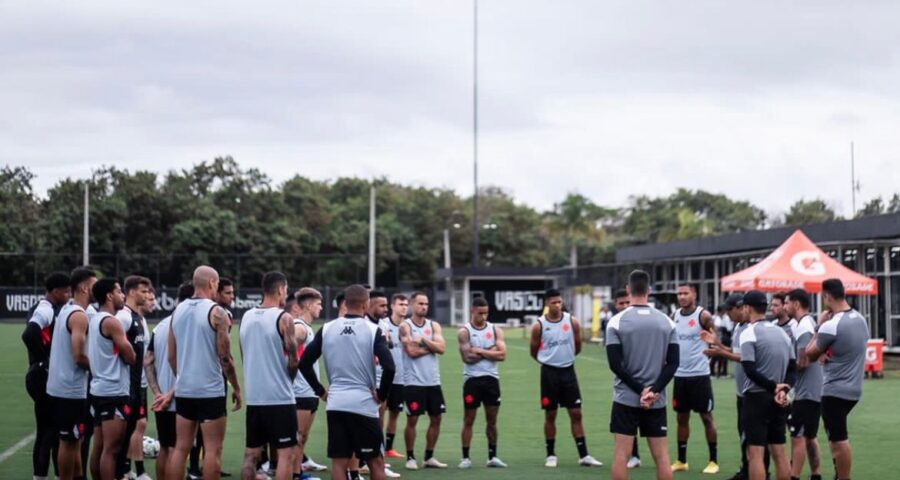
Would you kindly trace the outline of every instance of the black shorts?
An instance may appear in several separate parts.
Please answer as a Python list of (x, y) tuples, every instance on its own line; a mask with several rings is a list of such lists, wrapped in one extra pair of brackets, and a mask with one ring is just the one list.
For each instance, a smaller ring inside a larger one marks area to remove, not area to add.
[(688, 377), (674, 377), (674, 383), (672, 405), (674, 410), (679, 413), (693, 412), (702, 413), (709, 413), (713, 411), (714, 407), (714, 400), (711, 382), (709, 374), (704, 376)]
[(319, 406), (319, 398), (307, 397), (296, 397), (295, 400), (296, 406), (296, 410), (300, 410), (309, 411), (312, 413), (316, 412)]
[(784, 444), (786, 440), (785, 430), (786, 426), (786, 409), (775, 403), (774, 394), (767, 392), (748, 392), (743, 396), (742, 413), (742, 418), (744, 434), (747, 444), (754, 446), (764, 446), (772, 444)]
[(792, 438), (802, 438), (815, 439), (818, 433), (821, 408), (821, 403), (811, 400), (795, 400), (789, 409), (788, 420), (787, 420), (790, 433)]
[(392, 384), (388, 396), (386, 403), (386, 408), (390, 411), (398, 412), (403, 410), (404, 406), (404, 386), (399, 384)]
[(466, 380), (463, 387), (463, 400), (465, 409), (476, 409), (480, 407), (482, 403), (487, 407), (500, 406), (501, 397), (499, 380), (492, 376), (483, 376), (479, 377), (473, 377)]
[(74, 442), (80, 440), (87, 434), (88, 424), (90, 419), (88, 402), (87, 399), (74, 399), (51, 397), (53, 404), (53, 423), (57, 436), (61, 441)]
[(541, 365), (541, 372), (540, 384), (541, 394), (541, 407), (545, 410), (556, 410), (560, 405), (564, 408), (581, 408), (582, 404), (580, 390), (574, 366), (559, 368), (546, 365)]
[(223, 395), (222, 397), (204, 398), (195, 398), (177, 397), (175, 398), (177, 414), (188, 420), (198, 422), (206, 422), (216, 420), (227, 415), (226, 399)]
[(857, 400), (848, 400), (836, 397), (828, 396), (823, 396), (821, 404), (822, 419), (828, 440), (832, 442), (846, 441), (849, 437), (847, 423), (847, 419), (849, 414), (856, 405)]
[(328, 436), (327, 454), (328, 458), (350, 458), (354, 453), (359, 460), (366, 460), (383, 456), (383, 435), (381, 426), (378, 418), (340, 411), (326, 411)]
[(259, 406), (253, 405), (247, 406), (246, 415), (246, 440), (245, 447), (250, 448), (259, 448), (269, 444), (274, 444), (277, 449), (293, 447), (298, 444), (298, 430), (296, 414), (296, 407), (293, 403), (285, 405), (271, 405)]
[(158, 438), (161, 448), (174, 448), (175, 446), (177, 437), (176, 432), (176, 413), (171, 411), (164, 411), (162, 412), (155, 412), (155, 416)]
[(103, 421), (107, 421), (115, 419), (127, 420), (128, 412), (128, 396), (109, 397), (101, 396), (92, 396), (91, 403), (93, 414), (94, 425), (99, 426)]
[(639, 430), (642, 437), (667, 437), (667, 417), (665, 408), (644, 409), (613, 402), (610, 419), (610, 432), (616, 434), (633, 436), (637, 435)]
[(441, 387), (439, 386), (404, 386), (403, 391), (404, 401), (408, 416), (418, 416), (426, 413), (430, 416), (436, 416), (441, 415), (446, 412), (446, 406)]

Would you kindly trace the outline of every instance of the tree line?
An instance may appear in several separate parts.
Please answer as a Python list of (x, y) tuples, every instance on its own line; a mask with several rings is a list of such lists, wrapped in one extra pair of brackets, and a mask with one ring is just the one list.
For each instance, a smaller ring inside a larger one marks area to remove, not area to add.
[[(405, 185), (381, 179), (340, 178), (326, 181), (312, 180), (299, 174), (278, 185), (256, 168), (242, 168), (232, 157), (223, 157), (164, 174), (104, 167), (94, 171), (90, 179), (62, 179), (40, 197), (33, 189), (34, 174), (26, 167), (3, 166), (0, 170), (0, 284), (10, 286), (39, 284), (45, 273), (81, 264), (84, 184), (89, 183), (91, 262), (106, 274), (141, 273), (168, 287), (179, 284), (196, 264), (209, 262), (240, 285), (255, 286), (266, 270), (282, 268), (296, 284), (341, 285), (366, 279), (370, 186), (376, 186), (377, 284), (387, 286), (431, 284), (435, 269), (443, 265), (443, 230), (449, 230), (453, 266), (471, 263), (471, 197), (462, 197), (450, 189)], [(616, 247), (680, 240), (763, 228), (783, 224), (806, 224), (840, 219), (833, 209), (820, 199), (796, 201), (783, 218), (771, 219), (757, 206), (706, 191), (681, 189), (665, 197), (633, 196), (623, 208), (601, 207), (582, 194), (570, 193), (548, 211), (539, 211), (518, 201), (500, 187), (485, 187), (478, 192), (481, 264), (487, 266), (549, 267), (613, 261)], [(900, 195), (887, 200), (876, 198), (867, 203), (858, 215), (900, 212)]]

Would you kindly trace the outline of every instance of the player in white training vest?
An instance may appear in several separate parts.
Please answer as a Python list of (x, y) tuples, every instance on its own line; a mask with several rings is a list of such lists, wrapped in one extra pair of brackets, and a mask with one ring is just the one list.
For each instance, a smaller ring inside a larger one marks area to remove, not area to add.
[[(384, 480), (383, 435), (378, 419), (379, 405), (387, 395), (394, 375), (393, 361), (385, 340), (378, 327), (364, 318), (368, 300), (368, 290), (360, 285), (352, 285), (345, 290), (345, 315), (324, 325), (304, 352), (300, 362), (301, 372), (311, 387), (323, 399), (327, 398), (328, 454), (332, 461), (332, 480), (342, 480), (354, 456), (367, 462), (373, 480)], [(313, 370), (313, 365), (320, 356), (324, 357), (326, 370), (330, 384), (328, 392), (320, 383)], [(375, 367), (376, 357), (383, 370), (380, 384), (375, 384)]]
[[(322, 471), (328, 469), (306, 458), (305, 448), (319, 405), (319, 399), (302, 375), (297, 374), (293, 386), (296, 404), (296, 410), (299, 439), (294, 461), (294, 475), (300, 475), (304, 471)], [(312, 328), (312, 323), (321, 315), (323, 297), (318, 290), (308, 287), (303, 287), (294, 294), (295, 330), (298, 358), (302, 357), (304, 350), (313, 341), (315, 334)], [(320, 373), (318, 362), (313, 364), (314, 372), (318, 379)]]
[(91, 290), (99, 308), (98, 312), (90, 315), (88, 335), (88, 353), (92, 377), (90, 387), (94, 417), (93, 449), (90, 459), (91, 478), (104, 479), (115, 479), (119, 454), (128, 445), (123, 443), (126, 436), (126, 421), (130, 384), (129, 365), (135, 362), (135, 351), (126, 337), (124, 325), (114, 314), (124, 306), (125, 298), (119, 283), (114, 278), (104, 278), (97, 281)]
[(262, 285), (264, 297), (260, 305), (245, 312), (240, 323), (240, 344), (242, 356), (246, 397), (246, 446), (242, 470), (242, 479), (253, 480), (256, 476), (256, 466), (264, 446), (273, 444), (277, 452), (277, 467), (275, 476), (276, 480), (290, 480), (293, 475), (293, 457), (298, 435), (295, 394), (293, 389), (294, 379), (297, 374), (297, 344), (294, 329), (294, 319), (284, 309), (288, 288), (287, 278), (282, 272), (272, 271), (264, 274)]
[(385, 445), (385, 458), (404, 458), (404, 455), (394, 449), (394, 441), (396, 434), (398, 417), (404, 406), (403, 392), (404, 372), (404, 358), (403, 345), (399, 338), (400, 326), (405, 320), (408, 312), (409, 304), (408, 298), (402, 294), (394, 294), (391, 299), (391, 314), (386, 323), (388, 335), (388, 344), (394, 361), (396, 372), (388, 397), (385, 403), (388, 414)]
[(400, 327), (400, 340), (404, 347), (404, 401), (407, 411), (407, 421), (404, 434), (407, 453), (406, 468), (412, 470), (419, 469), (414, 454), (414, 447), (416, 436), (416, 427), (419, 416), (426, 412), (429, 416), (429, 424), (426, 436), (426, 447), (424, 461), (424, 468), (446, 468), (447, 465), (435, 459), (433, 452), (439, 436), (442, 414), (447, 411), (441, 387), (439, 368), (438, 355), (444, 355), (446, 347), (440, 324), (427, 318), (429, 304), (427, 296), (421, 292), (416, 292), (411, 295), (412, 317), (404, 322)]
[(231, 352), (228, 332), (229, 320), (227, 313), (212, 300), (217, 293), (219, 275), (212, 267), (199, 266), (193, 274), (194, 297), (178, 305), (172, 317), (172, 324), (168, 339), (168, 361), (176, 376), (176, 421), (177, 441), (167, 471), (167, 478), (178, 479), (184, 475), (186, 460), (199, 428), (203, 432), (205, 455), (203, 459), (203, 479), (208, 480), (219, 480), (221, 470), (221, 455), (226, 426), (226, 410), (224, 373), (233, 387), (232, 396), (235, 411), (241, 407), (242, 399)]
[(457, 333), (460, 354), (464, 363), (463, 369), (464, 381), (463, 391), (464, 417), (461, 435), (462, 443), (462, 459), (458, 468), (470, 468), (472, 464), (470, 457), (470, 447), (473, 434), (473, 427), (479, 407), (484, 404), (486, 427), (486, 434), (488, 441), (488, 467), (503, 468), (508, 466), (496, 456), (498, 439), (497, 421), (501, 400), (498, 363), (506, 359), (506, 346), (502, 330), (488, 322), (489, 308), (488, 302), (481, 296), (472, 300), (471, 320)]
[(87, 352), (87, 333), (89, 320), (85, 310), (92, 300), (92, 288), (96, 280), (96, 273), (86, 268), (76, 268), (69, 277), (72, 291), (72, 300), (61, 309), (54, 322), (48, 373), (47, 393), (54, 405), (53, 422), (59, 441), (57, 459), (58, 475), (61, 480), (72, 480), (79, 477), (86, 478), (85, 467), (82, 463), (81, 452), (81, 443), (88, 427), (89, 417), (87, 398), (89, 363)]
[[(145, 358), (145, 368), (149, 387), (153, 393), (154, 399), (150, 408), (154, 413), (160, 450), (156, 459), (156, 480), (165, 480), (169, 459), (176, 442), (176, 406), (174, 401), (175, 391), (175, 374), (168, 362), (168, 337), (171, 326), (171, 314), (159, 322), (154, 329), (149, 341)], [(178, 288), (177, 295), (178, 304), (192, 297), (194, 293), (193, 285), (189, 282), (185, 282)]]
[(677, 414), (677, 429), (678, 457), (671, 467), (673, 472), (688, 471), (687, 448), (690, 432), (690, 415), (692, 411), (699, 414), (704, 426), (709, 453), (708, 463), (702, 472), (708, 474), (718, 473), (719, 469), (717, 457), (717, 431), (712, 412), (714, 408), (714, 400), (710, 375), (710, 360), (704, 352), (709, 346), (701, 338), (701, 331), (716, 332), (711, 313), (696, 304), (697, 296), (696, 286), (692, 284), (683, 284), (678, 286), (677, 295), (680, 308), (673, 313), (672, 318), (676, 325), (676, 331), (679, 343), (680, 359), (674, 381), (672, 405)]
[(541, 408), (545, 411), (544, 429), (547, 457), (544, 465), (549, 468), (557, 468), (558, 461), (555, 451), (556, 427), (556, 418), (559, 406), (566, 408), (570, 419), (571, 429), (578, 451), (580, 465), (588, 467), (599, 467), (603, 464), (589, 455), (582, 420), (582, 399), (574, 365), (576, 356), (580, 353), (582, 344), (580, 323), (564, 310), (561, 293), (553, 288), (545, 292), (544, 301), (546, 312), (531, 328), (530, 345), (530, 353), (541, 365)]

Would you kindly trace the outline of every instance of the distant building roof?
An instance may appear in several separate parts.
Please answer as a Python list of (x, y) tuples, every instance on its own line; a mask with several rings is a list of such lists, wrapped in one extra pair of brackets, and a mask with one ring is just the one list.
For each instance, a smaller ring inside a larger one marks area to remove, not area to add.
[(806, 225), (781, 227), (767, 230), (749, 231), (718, 236), (666, 243), (619, 248), (616, 252), (616, 263), (636, 263), (655, 260), (730, 253), (768, 249), (777, 247), (799, 228), (815, 243), (900, 238), (900, 213), (895, 213), (842, 221)]

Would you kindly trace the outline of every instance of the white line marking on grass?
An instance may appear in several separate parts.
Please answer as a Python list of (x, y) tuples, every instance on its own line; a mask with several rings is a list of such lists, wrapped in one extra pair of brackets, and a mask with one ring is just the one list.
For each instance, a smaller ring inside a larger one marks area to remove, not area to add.
[[(530, 352), (530, 349), (519, 345), (511, 344), (507, 344), (507, 348), (511, 348), (517, 350), (523, 351)], [(594, 362), (600, 362), (600, 360), (596, 358), (591, 357), (582, 355), (579, 355), (575, 358)]]
[(0, 464), (6, 460), (16, 453), (17, 451), (26, 446), (30, 443), (35, 439), (35, 434), (33, 433), (22, 439), (17, 443), (0, 454)]

